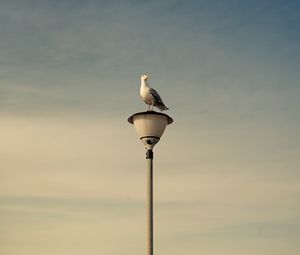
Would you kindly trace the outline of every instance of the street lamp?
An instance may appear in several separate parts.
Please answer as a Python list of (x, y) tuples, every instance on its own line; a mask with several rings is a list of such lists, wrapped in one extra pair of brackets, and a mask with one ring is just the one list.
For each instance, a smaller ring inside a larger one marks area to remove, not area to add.
[(147, 204), (147, 255), (153, 255), (153, 148), (159, 141), (167, 125), (173, 122), (172, 118), (165, 114), (153, 111), (146, 111), (133, 114), (132, 116), (127, 119), (129, 123), (133, 124), (138, 134), (140, 139), (144, 143), (146, 151), (147, 167)]

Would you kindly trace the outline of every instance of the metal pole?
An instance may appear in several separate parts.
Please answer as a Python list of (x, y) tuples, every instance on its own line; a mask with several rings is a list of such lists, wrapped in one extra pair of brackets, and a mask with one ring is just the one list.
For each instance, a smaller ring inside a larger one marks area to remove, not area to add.
[(147, 255), (153, 255), (153, 151), (151, 150), (147, 150), (146, 156), (148, 168), (147, 171)]

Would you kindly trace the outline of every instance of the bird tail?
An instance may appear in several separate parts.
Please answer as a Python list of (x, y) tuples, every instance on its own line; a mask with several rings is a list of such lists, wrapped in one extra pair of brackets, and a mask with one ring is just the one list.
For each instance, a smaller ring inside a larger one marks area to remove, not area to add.
[(158, 104), (157, 105), (157, 109), (158, 107), (161, 111), (168, 110), (170, 109), (163, 104), (164, 103), (160, 103)]

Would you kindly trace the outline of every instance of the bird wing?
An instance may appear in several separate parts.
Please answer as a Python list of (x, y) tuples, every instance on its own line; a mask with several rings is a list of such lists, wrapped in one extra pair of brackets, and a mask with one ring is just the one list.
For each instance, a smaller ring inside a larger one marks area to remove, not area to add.
[(151, 87), (149, 91), (151, 95), (155, 98), (156, 102), (161, 103), (162, 103), (162, 100), (160, 96), (156, 90), (152, 88)]

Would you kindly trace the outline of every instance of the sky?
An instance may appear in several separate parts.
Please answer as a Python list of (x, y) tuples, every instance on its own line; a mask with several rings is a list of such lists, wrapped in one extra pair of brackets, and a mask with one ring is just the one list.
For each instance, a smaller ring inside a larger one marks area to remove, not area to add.
[(300, 157), (300, 71), (300, 2), (291, 0), (165, 1), (21, 0), (0, 1), (0, 247), (1, 255), (92, 255), (143, 254), (146, 250), (146, 168), (145, 151), (134, 129), (126, 120), (131, 114), (148, 109), (139, 97), (140, 74), (149, 74), (149, 84), (158, 90), (169, 110), (167, 114), (174, 118), (174, 123), (168, 127), (154, 151), (154, 254), (225, 255), (297, 255), (300, 249)]

